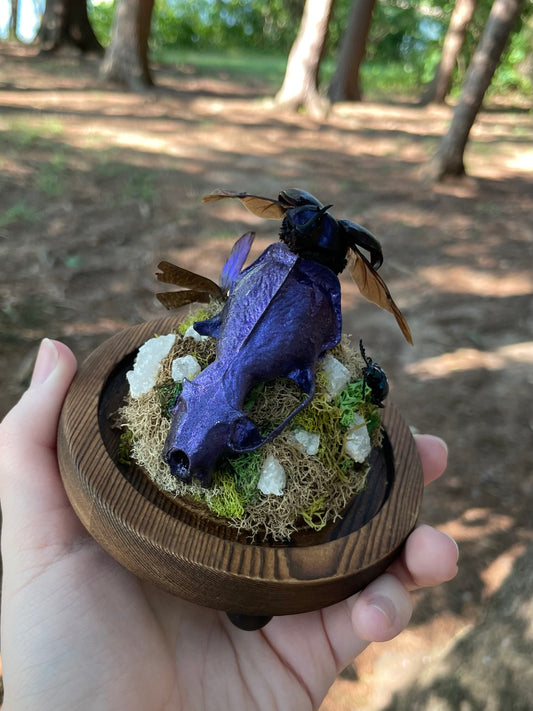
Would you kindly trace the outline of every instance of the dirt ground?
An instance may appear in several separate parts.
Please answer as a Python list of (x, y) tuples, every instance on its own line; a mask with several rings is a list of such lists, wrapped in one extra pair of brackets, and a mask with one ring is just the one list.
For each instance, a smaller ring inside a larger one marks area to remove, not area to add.
[(157, 70), (158, 92), (139, 96), (107, 89), (98, 83), (96, 61), (71, 58), (35, 58), (33, 50), (0, 46), (0, 415), (13, 405), (27, 384), (41, 337), (64, 339), (81, 361), (102, 341), (123, 327), (162, 315), (154, 273), (157, 262), (165, 258), (216, 279), (233, 240), (249, 228), (257, 231), (255, 254), (276, 238), (278, 223), (257, 219), (236, 203), (201, 205), (200, 196), (218, 187), (275, 196), (282, 187), (302, 187), (334, 206), (333, 213), (366, 225), (382, 242), (386, 259), (381, 272), (409, 322), (416, 345), (406, 345), (392, 317), (362, 299), (346, 274), (342, 278), (345, 331), (364, 339), (368, 351), (390, 375), (391, 397), (414, 429), (439, 434), (450, 443), (448, 475), (427, 489), (421, 518), (456, 537), (461, 549), (461, 568), (457, 579), (437, 589), (418, 592), (412, 625), (393, 642), (372, 647), (339, 677), (323, 704), (322, 711), (417, 709), (431, 710), (533, 709), (533, 683), (530, 660), (533, 649), (533, 556), (531, 411), (533, 346), (531, 301), (532, 209), (531, 171), (533, 164), (531, 116), (524, 107), (491, 106), (478, 117), (466, 155), (469, 179), (432, 186), (421, 168), (434, 151), (450, 117), (450, 108), (421, 108), (409, 103), (338, 105), (323, 122), (274, 110), (263, 84), (235, 84), (222, 74), (206, 78), (189, 66)]

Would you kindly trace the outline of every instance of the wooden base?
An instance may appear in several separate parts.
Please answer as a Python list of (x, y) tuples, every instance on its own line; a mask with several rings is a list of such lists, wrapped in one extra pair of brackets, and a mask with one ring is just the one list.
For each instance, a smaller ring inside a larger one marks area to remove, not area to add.
[(289, 545), (250, 544), (233, 529), (179, 500), (171, 499), (154, 486), (138, 466), (117, 464), (119, 434), (112, 426), (112, 416), (120, 406), (127, 391), (126, 371), (131, 368), (139, 347), (155, 334), (166, 334), (178, 328), (179, 316), (148, 322), (121, 332), (100, 346), (80, 368), (66, 398), (59, 427), (58, 452), (62, 478), (71, 504), (87, 530), (112, 556), (134, 574), (182, 598), (204, 606), (227, 611), (231, 617), (249, 624), (252, 617), (265, 620), (272, 616), (316, 610), (348, 597), (383, 572), (398, 552), (416, 522), (423, 490), (422, 472), (414, 441), (398, 412), (390, 404), (383, 410), (384, 446), (373, 451), (367, 489), (351, 502), (342, 520), (318, 532), (299, 533)]

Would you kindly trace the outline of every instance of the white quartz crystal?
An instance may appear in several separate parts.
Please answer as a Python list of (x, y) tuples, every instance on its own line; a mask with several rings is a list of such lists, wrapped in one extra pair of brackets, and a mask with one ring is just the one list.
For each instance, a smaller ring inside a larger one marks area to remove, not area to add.
[(320, 441), (320, 435), (309, 432), (301, 428), (297, 428), (292, 433), (293, 438), (300, 446), (305, 453), (309, 455), (316, 455), (318, 452)]
[(126, 376), (130, 386), (130, 392), (133, 398), (137, 398), (141, 395), (149, 392), (155, 384), (160, 365), (163, 358), (168, 354), (174, 343), (176, 338), (175, 334), (169, 334), (165, 336), (154, 337), (146, 342), (140, 347), (135, 361), (133, 370), (129, 371)]
[(197, 342), (201, 342), (207, 340), (209, 336), (202, 335), (195, 330), (193, 325), (191, 324), (187, 329), (184, 334), (184, 338), (192, 338)]
[(265, 460), (262, 467), (258, 485), (259, 490), (264, 494), (274, 494), (281, 497), (286, 484), (286, 476), (285, 471), (279, 460), (269, 454)]
[(371, 452), (371, 445), (365, 421), (363, 417), (357, 413), (354, 413), (354, 422), (351, 429), (347, 433), (344, 447), (346, 454), (356, 462), (363, 463)]
[(350, 381), (350, 374), (348, 370), (340, 361), (330, 354), (328, 352), (322, 362), (322, 370), (326, 379), (326, 388), (331, 397), (337, 397)]
[(194, 379), (200, 372), (201, 368), (196, 358), (190, 354), (185, 356), (176, 358), (172, 364), (172, 370), (171, 372), (173, 380), (180, 383), (185, 379), (190, 380)]

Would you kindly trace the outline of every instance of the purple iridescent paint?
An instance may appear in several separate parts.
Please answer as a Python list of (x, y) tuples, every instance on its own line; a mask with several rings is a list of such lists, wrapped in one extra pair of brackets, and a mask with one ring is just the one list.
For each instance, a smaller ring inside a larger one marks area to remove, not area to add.
[[(220, 313), (208, 320), (195, 323), (195, 329), (201, 334), (218, 338), (216, 359), (191, 382), (186, 381), (172, 411), (172, 420), (163, 455), (173, 474), (186, 481), (195, 476), (206, 486), (211, 485), (214, 466), (221, 455), (254, 450), (277, 436), (297, 413), (310, 402), (314, 394), (316, 364), (341, 338), (340, 284), (335, 272), (318, 262), (300, 257), (281, 242), (269, 246), (252, 265), (238, 274), (231, 285), (228, 299)], [(270, 381), (278, 377), (291, 378), (306, 395), (306, 399), (273, 431), (266, 436), (261, 434), (244, 409), (244, 401), (251, 388), (261, 382)]]

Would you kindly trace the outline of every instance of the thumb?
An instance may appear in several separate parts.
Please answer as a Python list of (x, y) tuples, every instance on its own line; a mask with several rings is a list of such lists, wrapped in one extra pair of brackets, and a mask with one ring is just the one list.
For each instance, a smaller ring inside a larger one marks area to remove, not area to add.
[(19, 515), (24, 511), (27, 515), (36, 509), (50, 509), (62, 504), (65, 496), (59, 476), (56, 453), (56, 442), (58, 421), (65, 395), (76, 370), (76, 360), (69, 348), (60, 342), (44, 339), (39, 350), (30, 387), (24, 394), (18, 403), (6, 416), (0, 426), (0, 495), (5, 518), (13, 508)]
[(24, 394), (19, 402), (7, 416), (4, 421), (13, 438), (19, 436), (27, 440), (28, 434), (33, 443), (54, 449), (57, 432), (57, 424), (65, 395), (76, 370), (76, 360), (69, 348), (62, 343), (45, 338), (40, 345), (29, 389)]

